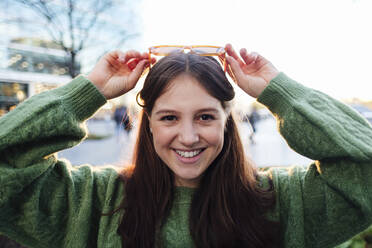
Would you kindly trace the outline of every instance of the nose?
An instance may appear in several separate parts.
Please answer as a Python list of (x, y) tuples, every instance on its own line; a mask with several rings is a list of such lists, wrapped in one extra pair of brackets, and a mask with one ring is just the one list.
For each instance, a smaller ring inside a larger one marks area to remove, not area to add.
[(182, 122), (179, 129), (178, 138), (180, 143), (186, 146), (191, 146), (198, 142), (199, 142), (199, 134), (197, 129), (193, 124), (192, 122)]

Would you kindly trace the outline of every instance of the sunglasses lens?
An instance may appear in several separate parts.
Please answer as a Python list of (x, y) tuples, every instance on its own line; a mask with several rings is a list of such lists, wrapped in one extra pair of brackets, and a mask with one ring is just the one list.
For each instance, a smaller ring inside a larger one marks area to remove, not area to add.
[(183, 48), (181, 47), (152, 47), (151, 49), (151, 53), (155, 55), (161, 55), (165, 56), (170, 54), (173, 53), (182, 52), (183, 50)]
[(196, 47), (192, 48), (192, 51), (197, 54), (202, 55), (209, 55), (221, 54), (225, 52), (224, 48), (222, 47)]

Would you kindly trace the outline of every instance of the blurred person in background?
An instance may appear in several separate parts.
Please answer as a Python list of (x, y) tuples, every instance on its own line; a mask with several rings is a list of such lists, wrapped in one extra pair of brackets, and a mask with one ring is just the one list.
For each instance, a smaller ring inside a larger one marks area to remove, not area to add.
[[(34, 96), (0, 119), (0, 232), (28, 247), (309, 247), (332, 247), (346, 240), (372, 224), (372, 146), (372, 129), (365, 119), (347, 106), (323, 93), (303, 86), (279, 71), (261, 55), (241, 50), (239, 56), (229, 44), (225, 47), (229, 67), (228, 72), (242, 90), (268, 108), (277, 119), (279, 130), (289, 145), (299, 153), (316, 161), (307, 167), (275, 168), (259, 172), (245, 155), (231, 108), (231, 101), (236, 95), (221, 66), (213, 57), (179, 52), (164, 57), (156, 63), (147, 53), (114, 51), (103, 56), (87, 76), (79, 76), (70, 83), (57, 89)], [(119, 171), (111, 167), (95, 168), (89, 165), (73, 166), (67, 161), (58, 159), (56, 152), (74, 146), (86, 137), (85, 121), (108, 100), (124, 94), (134, 88), (142, 73), (149, 64), (153, 65), (138, 96), (142, 110), (138, 120), (138, 133), (132, 165)]]
[(257, 124), (260, 119), (260, 116), (257, 110), (256, 106), (252, 105), (251, 110), (251, 111), (244, 116), (243, 121), (247, 123), (250, 127), (252, 131), (251, 131), (249, 135), (249, 139), (251, 144), (255, 144), (254, 136), (257, 131)]
[(260, 118), (260, 117), (257, 110), (255, 106), (253, 104), (252, 109), (248, 117), (248, 119), (251, 125), (252, 125), (253, 133), (256, 133), (257, 129), (257, 123), (259, 122)]
[(113, 114), (113, 118), (116, 124), (116, 130), (117, 138), (122, 138), (121, 136), (122, 132), (124, 132), (129, 133), (131, 129), (131, 124), (132, 126), (128, 112), (128, 108), (124, 105), (120, 105), (116, 107), (114, 112)]

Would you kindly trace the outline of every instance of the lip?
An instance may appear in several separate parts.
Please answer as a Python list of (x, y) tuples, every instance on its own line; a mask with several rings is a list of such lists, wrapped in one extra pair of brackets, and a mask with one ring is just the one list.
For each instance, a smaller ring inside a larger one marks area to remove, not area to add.
[[(179, 161), (185, 164), (192, 164), (198, 161), (203, 153), (205, 149), (200, 149), (202, 150), (199, 154), (194, 157), (188, 158), (183, 157), (176, 152), (176, 150), (185, 151), (191, 151), (189, 150), (173, 149), (173, 153), (174, 152), (176, 156)], [(194, 149), (192, 151), (196, 150), (198, 149)]]
[(170, 148), (172, 149), (176, 151), (176, 150), (180, 151), (187, 152), (198, 150), (202, 150), (202, 151), (206, 149), (205, 146), (204, 148), (200, 148), (188, 149), (184, 149)]

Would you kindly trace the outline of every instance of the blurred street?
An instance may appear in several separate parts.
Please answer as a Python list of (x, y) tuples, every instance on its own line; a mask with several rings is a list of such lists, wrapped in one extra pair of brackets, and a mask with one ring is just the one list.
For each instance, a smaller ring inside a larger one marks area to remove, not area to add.
[[(245, 139), (248, 142), (244, 143), (246, 152), (259, 167), (276, 166), (306, 165), (308, 165), (313, 161), (297, 153), (290, 148), (289, 147), (284, 139), (277, 130), (276, 126), (276, 122), (274, 118), (268, 118), (258, 122), (256, 128), (257, 130), (254, 136), (254, 143), (250, 144), (248, 138), (244, 139), (242, 128), (241, 130), (243, 143)], [(243, 129), (246, 124), (243, 124)]]
[[(78, 165), (87, 163), (94, 165), (103, 165), (108, 164), (120, 166), (126, 163), (130, 160), (133, 147), (133, 141), (135, 138), (136, 130), (132, 130), (129, 134), (123, 130), (117, 131), (113, 120), (89, 120), (87, 124), (89, 132), (99, 136), (103, 136), (110, 135), (110, 137), (98, 140), (89, 139), (84, 141), (80, 144), (70, 149), (59, 152), (59, 157), (69, 159), (73, 165)], [(243, 122), (240, 127), (241, 131), (241, 135), (244, 142), (245, 149), (247, 153), (259, 167), (274, 166), (307, 165), (312, 161), (298, 154), (289, 148), (282, 137), (277, 133), (275, 120), (271, 117), (258, 121), (256, 131), (253, 140), (255, 141), (251, 144), (249, 137), (250, 130), (249, 125)]]

